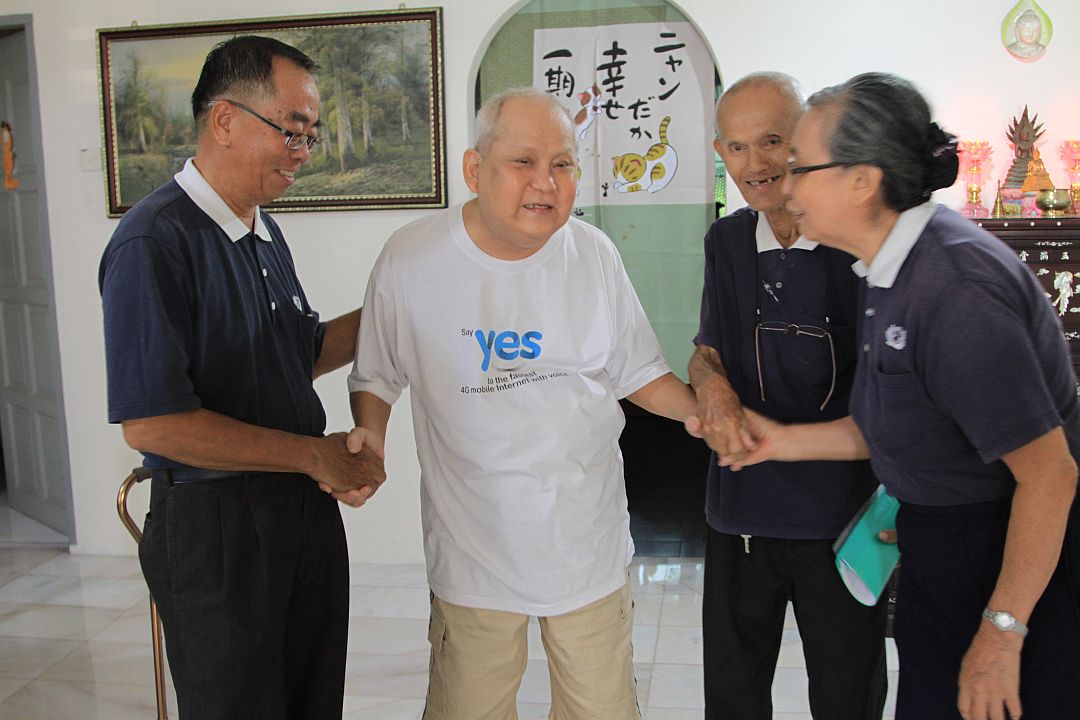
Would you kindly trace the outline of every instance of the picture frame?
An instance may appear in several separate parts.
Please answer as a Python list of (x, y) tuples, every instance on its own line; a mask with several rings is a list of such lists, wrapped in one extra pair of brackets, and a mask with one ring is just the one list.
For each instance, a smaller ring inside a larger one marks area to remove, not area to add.
[(272, 36), (302, 50), (321, 65), (316, 76), (320, 92), (320, 142), (286, 194), (264, 207), (271, 211), (294, 211), (435, 208), (447, 207), (446, 159), (444, 109), (442, 11), (438, 7), (150, 26), (98, 29), (97, 37), (106, 191), (109, 217), (119, 217), (145, 195), (172, 178), (195, 153), (196, 133), (190, 98), (207, 53), (216, 44), (236, 35), (256, 34)]

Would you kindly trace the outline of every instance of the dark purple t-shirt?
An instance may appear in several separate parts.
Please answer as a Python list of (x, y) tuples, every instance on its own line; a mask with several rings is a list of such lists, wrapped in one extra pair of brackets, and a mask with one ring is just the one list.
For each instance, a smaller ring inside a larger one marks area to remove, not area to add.
[(1080, 426), (1076, 381), (1062, 327), (1037, 280), (1006, 245), (955, 212), (939, 207), (905, 260), (891, 288), (865, 287), (859, 341), (860, 356), (851, 405), (852, 414), (869, 444), (874, 471), (892, 496), (916, 505), (943, 506), (992, 501), (1010, 496), (1016, 483), (1000, 458), (1062, 425), (1075, 456), (1080, 450)]
[[(792, 249), (757, 252), (755, 235), (758, 213), (745, 209), (715, 222), (705, 239), (706, 266), (700, 329), (694, 343), (709, 345), (720, 353), (730, 383), (745, 405), (784, 422), (818, 422), (846, 416), (856, 360), (855, 342), (858, 278), (851, 270), (854, 257), (820, 245), (812, 250)], [(877, 485), (868, 462), (767, 462), (735, 472), (718, 466), (712, 457), (706, 489), (706, 520), (718, 532), (790, 539), (818, 540), (835, 538)], [(829, 397), (835, 357), (836, 385)]]

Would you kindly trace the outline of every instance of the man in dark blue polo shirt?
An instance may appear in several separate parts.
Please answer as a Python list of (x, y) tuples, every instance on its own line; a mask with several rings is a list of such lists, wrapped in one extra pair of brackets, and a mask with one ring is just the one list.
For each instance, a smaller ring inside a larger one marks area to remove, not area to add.
[[(706, 266), (700, 329), (690, 367), (704, 436), (712, 448), (727, 456), (737, 456), (752, 444), (743, 413), (743, 405), (789, 422), (832, 419), (845, 416), (855, 367), (854, 333), (858, 280), (851, 269), (853, 257), (800, 237), (780, 191), (795, 123), (802, 112), (802, 98), (792, 79), (776, 72), (749, 75), (728, 89), (717, 104), (715, 146), (750, 207), (714, 222), (705, 240)], [(866, 720), (881, 717), (886, 691), (884, 638), (885, 606), (866, 608), (851, 598), (835, 569), (831, 543), (877, 485), (867, 462), (764, 463), (737, 473), (717, 466), (714, 454), (707, 481), (706, 516), (708, 527), (703, 605), (703, 637), (706, 719), (772, 720), (771, 687), (790, 598), (804, 647), (812, 715), (821, 720)]]
[(318, 141), (318, 90), (312, 75), (317, 65), (306, 55), (273, 39), (245, 36), (221, 43), (208, 56), (191, 100), (199, 134), (196, 155), (173, 180), (149, 195), (123, 217), (104, 254), (99, 271), (105, 322), (110, 421), (122, 423), (125, 441), (143, 454), (153, 476), (151, 503), (139, 552), (144, 574), (161, 614), (181, 718), (336, 719), (341, 718), (348, 614), (348, 552), (337, 503), (316, 484), (365, 500), (384, 479), (380, 447), (361, 429), (324, 437), (325, 417), (312, 378), (352, 361), (361, 310), (322, 324), (308, 303), (280, 228), (258, 207), (284, 193)]

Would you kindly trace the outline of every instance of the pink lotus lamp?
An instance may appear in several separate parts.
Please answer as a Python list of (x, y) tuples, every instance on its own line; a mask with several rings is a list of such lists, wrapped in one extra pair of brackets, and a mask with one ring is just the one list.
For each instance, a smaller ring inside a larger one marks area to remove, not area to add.
[(960, 173), (966, 177), (967, 201), (961, 209), (962, 214), (971, 218), (982, 218), (989, 217), (989, 211), (981, 202), (981, 189), (984, 176), (989, 173), (992, 166), (990, 159), (993, 151), (988, 141), (961, 141), (959, 145)]
[(1071, 206), (1066, 210), (1066, 214), (1075, 215), (1080, 209), (1080, 140), (1064, 140), (1060, 147), (1060, 154), (1070, 181), (1070, 188)]

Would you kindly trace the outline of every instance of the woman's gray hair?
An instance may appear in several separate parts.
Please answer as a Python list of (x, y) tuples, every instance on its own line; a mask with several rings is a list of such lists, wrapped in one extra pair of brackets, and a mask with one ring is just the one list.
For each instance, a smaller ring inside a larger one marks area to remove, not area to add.
[(953, 184), (959, 171), (955, 137), (941, 130), (931, 119), (929, 105), (919, 91), (905, 79), (885, 73), (866, 73), (854, 77), (842, 84), (824, 89), (812, 95), (807, 102), (810, 108), (839, 107), (839, 116), (827, 145), (833, 161), (876, 166), (883, 171), (882, 198), (887, 207), (900, 212), (925, 202), (933, 191)]
[(533, 87), (511, 87), (489, 98), (481, 107), (476, 116), (475, 122), (473, 147), (482, 155), (486, 154), (488, 148), (497, 135), (498, 119), (504, 104), (508, 101), (516, 99), (527, 99), (536, 101), (548, 106), (553, 114), (564, 122), (568, 136), (572, 141), (575, 153), (577, 149), (577, 138), (571, 118), (556, 96)]

